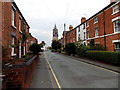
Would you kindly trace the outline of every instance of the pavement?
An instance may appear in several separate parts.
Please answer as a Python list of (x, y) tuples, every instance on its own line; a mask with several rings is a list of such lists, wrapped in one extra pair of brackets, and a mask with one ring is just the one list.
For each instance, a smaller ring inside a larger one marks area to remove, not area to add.
[(46, 64), (46, 60), (42, 52), (41, 55), (39, 57), (39, 63), (37, 64), (35, 74), (34, 74), (32, 83), (30, 88), (57, 88), (56, 84), (51, 72), (49, 67), (47, 63)]

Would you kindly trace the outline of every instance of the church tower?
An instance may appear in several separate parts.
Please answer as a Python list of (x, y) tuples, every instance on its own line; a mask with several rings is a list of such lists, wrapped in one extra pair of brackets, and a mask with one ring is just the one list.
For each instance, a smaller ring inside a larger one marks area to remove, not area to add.
[(51, 40), (56, 40), (57, 42), (58, 38), (58, 30), (56, 26), (56, 23), (53, 30), (53, 39)]

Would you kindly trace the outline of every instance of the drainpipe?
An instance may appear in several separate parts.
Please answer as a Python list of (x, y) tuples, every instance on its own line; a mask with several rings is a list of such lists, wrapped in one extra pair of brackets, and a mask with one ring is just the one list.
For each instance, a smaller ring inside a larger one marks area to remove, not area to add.
[(104, 42), (105, 52), (106, 50), (106, 35), (105, 37), (106, 33), (106, 32), (105, 28), (106, 30), (105, 26), (106, 22), (105, 24), (105, 12), (103, 10), (103, 21), (104, 33)]

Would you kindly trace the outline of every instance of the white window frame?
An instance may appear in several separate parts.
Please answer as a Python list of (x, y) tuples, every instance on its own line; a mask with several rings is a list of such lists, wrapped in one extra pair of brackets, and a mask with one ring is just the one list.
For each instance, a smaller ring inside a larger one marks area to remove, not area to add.
[[(15, 49), (16, 48), (12, 47), (11, 56), (15, 56), (16, 54), (15, 53)], [(15, 37), (12, 37), (12, 45), (16, 44), (15, 43)]]
[(19, 19), (19, 32), (22, 33), (21, 28), (21, 19)]
[(25, 54), (26, 50), (25, 46), (23, 47), (24, 51), (23, 55), (27, 54), (26, 53)]
[(118, 4), (112, 7), (114, 8), (112, 8), (113, 12), (112, 15), (118, 13), (119, 11), (119, 5)]
[(80, 27), (78, 27), (78, 32), (80, 32)]
[[(120, 31), (120, 19), (116, 20), (113, 22), (114, 29), (114, 33), (119, 33)], [(118, 23), (117, 24), (117, 22), (118, 22)]]
[(19, 58), (21, 58), (21, 41), (19, 44)]
[(98, 23), (98, 17), (94, 17), (94, 24)]
[(16, 10), (12, 9), (12, 26), (15, 26), (15, 11)]
[(116, 43), (114, 43), (115, 47), (115, 49), (120, 49), (120, 42)]
[(86, 40), (86, 32), (84, 32), (84, 40)]
[(95, 37), (98, 37), (99, 36), (99, 32), (98, 27), (95, 27)]
[(86, 23), (84, 23), (83, 26), (83, 30), (86, 29)]
[(30, 43), (31, 41), (31, 45), (35, 42), (31, 40)]

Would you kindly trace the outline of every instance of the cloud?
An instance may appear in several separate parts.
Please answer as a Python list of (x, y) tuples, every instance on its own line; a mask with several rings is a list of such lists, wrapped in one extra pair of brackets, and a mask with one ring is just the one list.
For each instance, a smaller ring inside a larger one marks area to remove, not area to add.
[[(51, 35), (52, 32), (48, 32), (43, 30), (34, 29), (30, 29), (30, 31), (34, 37), (35, 36), (37, 39), (38, 37), (38, 41), (40, 44), (42, 40), (43, 41), (47, 42), (47, 45), (50, 45), (51, 40), (52, 36), (51, 37), (52, 33)], [(49, 43), (48, 44), (48, 42), (49, 42)]]
[(95, 14), (96, 13), (107, 5), (109, 4), (110, 0), (15, 0), (15, 1), (23, 15), (30, 26), (30, 32), (31, 32), (33, 36), (37, 37), (40, 43), (42, 40), (46, 41), (47, 44), (50, 45), (52, 37), (52, 31), (54, 27), (55, 23), (56, 24), (59, 31), (59, 38), (62, 37), (62, 33), (64, 29), (64, 23), (66, 23), (67, 29), (68, 31), (69, 25), (73, 25), (73, 27), (75, 27), (80, 24), (80, 21), (81, 17), (85, 17), (84, 16), (88, 18)]

